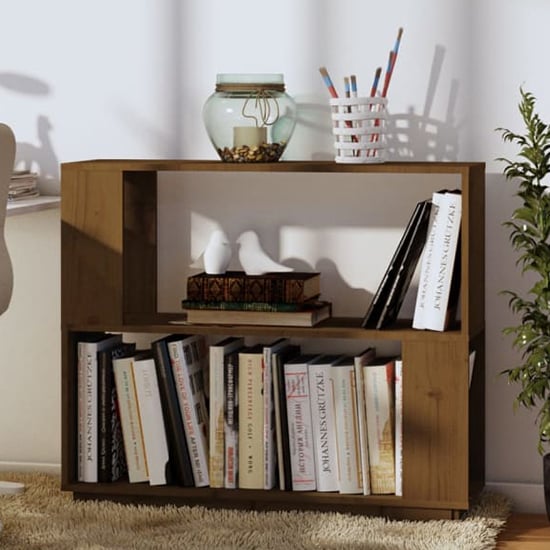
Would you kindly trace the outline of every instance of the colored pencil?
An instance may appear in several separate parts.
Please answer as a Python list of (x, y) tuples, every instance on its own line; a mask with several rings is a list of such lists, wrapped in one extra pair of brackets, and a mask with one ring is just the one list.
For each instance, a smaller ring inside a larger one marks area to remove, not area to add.
[(319, 70), (323, 78), (325, 84), (332, 98), (338, 98), (338, 94), (331, 79), (327, 70), (325, 67), (320, 67)]

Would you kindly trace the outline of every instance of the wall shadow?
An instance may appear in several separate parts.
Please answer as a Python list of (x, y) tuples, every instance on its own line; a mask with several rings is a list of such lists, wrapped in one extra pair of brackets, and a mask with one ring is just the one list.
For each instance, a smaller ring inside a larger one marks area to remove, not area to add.
[[(36, 130), (37, 142), (33, 143), (17, 140), (17, 132), (14, 128), (17, 144), (15, 164), (15, 169), (33, 171), (38, 173), (40, 194), (48, 195), (60, 195), (60, 180), (59, 161), (51, 140), (51, 134), (52, 126), (47, 116), (39, 114), (36, 120)], [(46, 96), (51, 94), (51, 88), (47, 83), (34, 77), (18, 73), (8, 72), (0, 72), (0, 86), (11, 92), (23, 95), (36, 96)]]

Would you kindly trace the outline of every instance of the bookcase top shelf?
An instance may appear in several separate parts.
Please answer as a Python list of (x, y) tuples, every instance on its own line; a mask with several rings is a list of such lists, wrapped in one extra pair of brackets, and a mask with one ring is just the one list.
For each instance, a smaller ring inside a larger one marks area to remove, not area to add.
[(240, 172), (290, 172), (349, 173), (438, 173), (445, 174), (462, 173), (474, 168), (484, 170), (486, 164), (482, 162), (419, 162), (415, 161), (391, 162), (376, 164), (339, 164), (332, 161), (283, 161), (271, 163), (225, 163), (218, 160), (162, 159), (98, 159), (63, 163), (62, 166), (66, 169), (88, 170), (131, 171), (217, 171)]

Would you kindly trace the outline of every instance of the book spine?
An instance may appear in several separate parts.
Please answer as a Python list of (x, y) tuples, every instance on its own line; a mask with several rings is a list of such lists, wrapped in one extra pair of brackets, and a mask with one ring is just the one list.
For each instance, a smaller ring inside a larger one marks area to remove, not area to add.
[(224, 351), (222, 347), (216, 346), (211, 346), (209, 352), (209, 367), (210, 371), (209, 380), (209, 402), (210, 406), (209, 417), (209, 470), (210, 486), (216, 488), (224, 487), (224, 378)]
[(133, 376), (132, 363), (132, 359), (117, 359), (113, 361), (113, 366), (115, 378), (115, 383), (119, 400), (124, 447), (125, 451), (128, 469), (129, 482), (134, 483), (148, 481), (148, 474), (142, 430), (141, 429), (138, 408), (136, 391)]
[(311, 397), (311, 403), (312, 431), (315, 454), (316, 485), (317, 491), (338, 491), (339, 487), (335, 413), (334, 408), (334, 395), (330, 364), (317, 364), (308, 366), (309, 385)]
[(169, 458), (167, 440), (154, 361), (151, 357), (151, 359), (137, 360), (133, 361), (133, 369), (139, 413), (144, 437), (144, 442), (150, 485), (166, 485), (169, 480), (167, 475)]
[(432, 205), (427, 238), (422, 256), (419, 283), (413, 318), (413, 322), (412, 327), (416, 329), (426, 329), (425, 322), (428, 295), (430, 290), (429, 283), (435, 260), (437, 236), (440, 231), (441, 222), (440, 211), (444, 201), (444, 194), (435, 192), (432, 196)]
[(292, 491), (316, 491), (316, 479), (311, 417), (309, 386), (307, 364), (288, 364), (284, 365), (285, 373), (285, 383), (287, 404), (288, 424), (292, 479)]
[(363, 493), (363, 477), (361, 469), (361, 453), (358, 426), (358, 414), (356, 396), (356, 385), (354, 364), (334, 366), (332, 372), (335, 389), (335, 402), (337, 443), (339, 463), (340, 481), (339, 492), (347, 494), (358, 494)]
[(238, 401), (238, 352), (228, 354), (225, 364), (225, 379), (226, 383), (224, 388), (225, 400), (224, 431), (224, 488), (233, 489), (237, 488), (238, 478)]
[(209, 486), (208, 461), (208, 446), (207, 435), (208, 418), (204, 402), (204, 383), (201, 365), (197, 359), (190, 342), (174, 341), (168, 344), (180, 410), (184, 424), (184, 428), (193, 471), (195, 487)]
[(274, 394), (274, 402), (276, 418), (276, 436), (277, 446), (278, 468), (279, 486), (280, 490), (288, 491), (292, 489), (292, 483), (290, 453), (288, 430), (288, 421), (284, 367), (284, 359), (281, 354), (275, 353), (272, 363), (272, 375)]
[(111, 447), (111, 442), (113, 437), (112, 430), (112, 417), (113, 413), (112, 404), (112, 388), (110, 372), (110, 366), (105, 354), (101, 354), (98, 359), (98, 482), (108, 482), (112, 481)]
[(166, 340), (160, 339), (152, 343), (151, 347), (154, 354), (155, 364), (157, 371), (157, 378), (167, 433), (170, 460), (175, 481), (181, 485), (188, 487), (194, 486), (194, 480), (181, 413)]
[(240, 353), (239, 358), (239, 384), (238, 388), (239, 408), (239, 488), (263, 489), (264, 485), (263, 427), (263, 416), (262, 353)]
[(395, 492), (394, 412), (394, 361), (391, 360), (382, 365), (370, 365), (364, 367), (365, 399), (367, 406), (367, 415), (371, 490), (372, 494), (391, 494)]
[(395, 360), (395, 492), (396, 496), (403, 496), (403, 482), (402, 473), (403, 465), (402, 461), (403, 441), (403, 362), (400, 358)]

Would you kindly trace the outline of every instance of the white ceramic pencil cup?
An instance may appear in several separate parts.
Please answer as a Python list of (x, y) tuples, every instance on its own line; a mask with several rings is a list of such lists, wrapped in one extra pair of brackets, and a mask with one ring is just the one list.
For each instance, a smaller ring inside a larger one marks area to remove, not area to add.
[(387, 113), (386, 109), (387, 99), (379, 97), (358, 97), (354, 98), (330, 98), (331, 112), (333, 124), (334, 145), (336, 150), (335, 162), (340, 163), (380, 163), (386, 161), (386, 133)]

